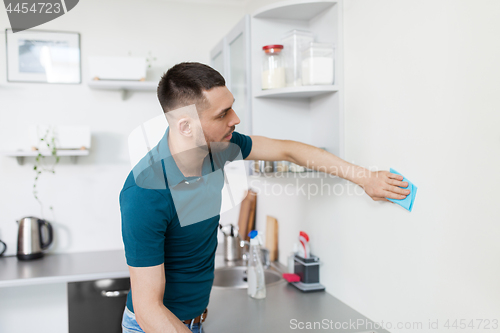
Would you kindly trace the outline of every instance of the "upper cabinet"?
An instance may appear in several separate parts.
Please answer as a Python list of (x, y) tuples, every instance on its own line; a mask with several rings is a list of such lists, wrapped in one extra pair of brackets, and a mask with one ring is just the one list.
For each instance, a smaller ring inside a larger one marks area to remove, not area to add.
[(211, 62), (211, 66), (222, 74), (226, 81), (226, 85), (233, 95), (235, 99), (235, 103), (233, 104), (233, 108), (240, 119), (240, 123), (237, 127), (237, 131), (243, 134), (249, 135), (252, 133), (251, 104), (251, 79), (250, 75), (251, 71), (250, 56), (250, 16), (246, 15), (213, 49), (210, 54)]
[[(344, 86), (343, 76), (342, 1), (327, 0), (327, 1), (294, 0), (274, 4), (260, 9), (250, 16), (245, 16), (221, 42), (211, 51), (211, 65), (222, 73), (226, 80), (228, 87), (235, 97), (236, 101), (234, 108), (241, 120), (241, 125), (237, 125), (237, 131), (245, 134), (262, 135), (272, 138), (294, 140), (323, 148), (344, 159), (344, 104), (343, 100)], [(334, 44), (334, 84), (320, 85), (307, 85), (262, 90), (263, 52), (262, 47), (267, 45), (282, 44), (282, 39), (285, 34), (294, 29), (313, 32), (315, 42)]]

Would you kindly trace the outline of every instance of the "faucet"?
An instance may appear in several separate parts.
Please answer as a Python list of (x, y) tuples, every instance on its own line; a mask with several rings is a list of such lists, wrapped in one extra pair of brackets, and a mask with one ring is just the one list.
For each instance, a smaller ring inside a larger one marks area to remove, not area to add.
[[(240, 242), (241, 252), (241, 258), (243, 261), (245, 266), (248, 264), (249, 252), (250, 243), (249, 242), (245, 240), (241, 240)], [(260, 248), (261, 252), (261, 259), (264, 270), (269, 268), (271, 264), (269, 254), (269, 250), (263, 247)]]

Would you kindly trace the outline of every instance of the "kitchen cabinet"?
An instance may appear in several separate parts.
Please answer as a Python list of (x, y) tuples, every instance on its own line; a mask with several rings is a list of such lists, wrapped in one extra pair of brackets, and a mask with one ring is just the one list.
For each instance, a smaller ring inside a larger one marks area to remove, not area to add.
[[(121, 332), (121, 317), (125, 307), (126, 295), (130, 286), (129, 277), (129, 271), (126, 262), (124, 250), (96, 251), (96, 252), (45, 254), (43, 258), (30, 261), (20, 261), (14, 256), (0, 256), (0, 310), (0, 332), (30, 332), (34, 331), (69, 332), (82, 332), (81, 328), (94, 328), (98, 326), (107, 329), (100, 331), (113, 332)], [(58, 322), (54, 324), (53, 313), (59, 313)], [(25, 320), (25, 318), (37, 318), (36, 321)], [(99, 332), (94, 329), (88, 329), (87, 332)], [(100, 314), (96, 318), (96, 310), (100, 310)], [(81, 317), (86, 314), (86, 318)], [(64, 327), (65, 322), (68, 326)]]
[[(261, 8), (251, 15), (245, 16), (214, 48), (211, 53), (211, 65), (221, 72), (228, 82), (227, 86), (236, 98), (235, 110), (242, 120), (243, 126), (238, 126), (237, 130), (244, 134), (262, 135), (272, 138), (294, 140), (323, 148), (344, 159), (344, 100), (342, 18), (342, 0), (313, 1), (307, 0), (293, 0), (274, 4)], [(281, 44), (281, 36), (293, 29), (307, 30), (314, 33), (316, 42), (335, 44), (335, 73), (334, 84), (291, 87), (265, 90), (261, 90), (261, 76), (262, 46), (272, 44)]]
[(250, 135), (252, 132), (251, 109), (250, 53), (250, 15), (245, 15), (231, 30), (212, 50), (210, 54), (211, 66), (222, 74), (226, 81), (226, 85), (233, 95), (235, 99), (235, 103), (233, 104), (233, 108), (240, 119), (240, 123), (238, 126), (237, 131), (243, 134)]

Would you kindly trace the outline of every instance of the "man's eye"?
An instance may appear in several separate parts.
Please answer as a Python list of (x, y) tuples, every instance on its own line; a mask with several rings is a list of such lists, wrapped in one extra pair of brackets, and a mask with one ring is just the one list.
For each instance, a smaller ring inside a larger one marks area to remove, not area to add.
[(220, 118), (225, 118), (223, 117), (227, 114), (225, 113), (221, 115)]

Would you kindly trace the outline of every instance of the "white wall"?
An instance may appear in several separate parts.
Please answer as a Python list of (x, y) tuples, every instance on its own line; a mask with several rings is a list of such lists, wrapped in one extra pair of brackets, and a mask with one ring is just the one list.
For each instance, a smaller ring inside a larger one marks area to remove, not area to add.
[[(438, 319), (441, 332), (446, 319), (492, 319), (500, 312), (499, 261), (499, 214), (496, 208), (500, 141), (497, 91), (500, 77), (498, 32), (500, 8), (497, 1), (430, 1), (348, 0), (344, 2), (346, 160), (368, 168), (388, 170), (391, 166), (406, 176), (419, 187), (412, 214), (391, 203), (374, 202), (366, 195), (347, 195), (355, 189), (343, 180), (322, 180), (344, 194), (283, 196), (263, 195), (258, 197), (257, 228), (264, 229), (265, 214), (277, 217), (280, 224), (280, 261), (284, 263), (299, 230), (306, 230), (311, 237), (312, 252), (322, 258), (321, 279), (328, 292), (375, 321), (422, 321), (424, 329), (389, 329), (393, 332), (425, 332), (429, 321)], [(117, 195), (130, 168), (127, 161), (126, 138), (131, 128), (161, 111), (153, 93), (135, 93), (129, 101), (121, 102), (118, 92), (90, 91), (85, 84), (75, 86), (28, 84), (5, 84), (5, 67), (0, 66), (0, 137), (4, 140), (14, 134), (14, 126), (37, 122), (90, 125), (94, 131), (92, 155), (73, 165), (63, 158), (55, 176), (41, 178), (40, 195), (55, 208), (55, 222), (60, 240), (54, 250), (66, 252), (122, 248)], [(146, 55), (150, 49), (159, 57), (156, 72), (184, 60), (208, 61), (208, 51), (244, 14), (238, 7), (210, 6), (150, 1), (145, 16), (136, 15), (137, 6), (114, 17), (114, 28), (103, 22), (122, 1), (84, 1), (68, 14), (39, 28), (82, 32), (83, 73), (88, 55), (125, 55), (130, 50), (136, 55)], [(31, 195), (33, 173), (28, 163), (20, 168), (12, 158), (0, 157), (0, 177), (4, 190), (0, 192), (0, 238), (9, 243), (9, 254), (15, 253), (16, 219), (32, 214), (39, 215), (39, 207)], [(186, 26), (185, 17), (196, 16), (195, 27), (168, 32), (178, 25)], [(44, 313), (67, 315), (56, 303)], [(0, 39), (0, 64), (5, 62), (4, 41)], [(298, 185), (321, 184), (321, 180), (298, 180)], [(0, 11), (0, 25), (8, 27), (7, 15)], [(251, 2), (245, 8), (250, 12), (258, 8)], [(286, 185), (291, 181), (275, 179), (274, 183)], [(202, 21), (211, 29), (196, 29)], [(158, 24), (165, 28), (152, 33)], [(40, 288), (39, 303), (45, 298)], [(87, 19), (101, 14), (103, 19)], [(63, 303), (65, 294), (60, 292), (59, 297)], [(29, 332), (21, 328), (14, 332)]]
[[(61, 158), (54, 175), (42, 174), (39, 183), (39, 196), (45, 204), (45, 217), (54, 225), (56, 241), (48, 252), (82, 252), (123, 248), (118, 195), (131, 168), (128, 160), (127, 139), (129, 132), (144, 121), (162, 113), (155, 92), (135, 93), (126, 101), (121, 101), (120, 92), (91, 91), (87, 85), (87, 57), (93, 55), (126, 56), (130, 50), (134, 56), (147, 56), (149, 50), (158, 58), (148, 76), (148, 80), (159, 80), (161, 74), (176, 63), (187, 61), (209, 62), (209, 51), (230, 28), (240, 20), (244, 13), (243, 6), (213, 5), (152, 0), (140, 1), (108, 1), (83, 0), (67, 14), (34, 29), (73, 31), (81, 33), (83, 84), (77, 85), (6, 83), (5, 34), (0, 32), (0, 150), (10, 147), (20, 129), (29, 124), (48, 123), (67, 125), (89, 125), (92, 131), (92, 147), (90, 156), (79, 158), (77, 165), (71, 164), (69, 157)], [(42, 332), (67, 332), (66, 287), (62, 284), (0, 289), (0, 331), (7, 333)], [(33, 158), (26, 160), (24, 166), (19, 166), (14, 158), (0, 156), (0, 182), (2, 186), (0, 193), (0, 238), (9, 245), (6, 255), (14, 255), (16, 251), (17, 219), (30, 215), (41, 216), (40, 207), (31, 194), (35, 173), (32, 168)], [(0, 29), (10, 28), (6, 12), (0, 9)], [(51, 204), (54, 208), (54, 215), (47, 209)], [(27, 317), (37, 319), (27, 321)]]
[[(118, 194), (131, 167), (128, 161), (127, 138), (130, 131), (144, 121), (158, 115), (162, 111), (154, 92), (136, 92), (127, 101), (121, 101), (120, 92), (90, 90), (87, 84), (87, 57), (93, 55), (105, 55), (126, 56), (130, 50), (133, 56), (146, 56), (150, 50), (158, 59), (148, 74), (148, 80), (158, 81), (163, 72), (175, 64), (184, 61), (209, 62), (209, 51), (230, 28), (241, 19), (244, 13), (243, 7), (199, 4), (149, 0), (140, 2), (134, 1), (83, 1), (67, 14), (34, 29), (75, 31), (81, 34), (83, 84), (77, 85), (6, 83), (6, 66), (0, 66), (0, 151), (14, 144), (19, 130), (28, 124), (49, 123), (68, 125), (89, 125), (92, 131), (92, 147), (90, 157), (80, 157), (76, 165), (72, 165), (68, 157), (61, 159), (54, 175), (42, 174), (39, 180), (39, 197), (45, 203), (44, 216), (55, 226), (57, 243), (51, 247), (51, 252), (78, 252), (122, 248)], [(17, 232), (15, 220), (30, 215), (41, 216), (40, 207), (31, 193), (35, 174), (32, 168), (34, 158), (26, 159), (25, 165), (19, 166), (14, 158), (1, 156), (0, 161), (0, 179), (3, 189), (0, 193), (2, 208), (0, 212), (0, 238), (8, 244), (8, 255), (15, 254)], [(0, 63), (5, 64), (5, 36), (2, 32), (0, 36)], [(10, 27), (5, 10), (0, 12), (0, 26), (4, 28)], [(54, 215), (47, 209), (51, 204), (54, 208)]]
[[(445, 331), (446, 320), (464, 319), (467, 324), (473, 319), (497, 319), (500, 312), (500, 234), (497, 185), (500, 181), (498, 170), (500, 166), (500, 101), (497, 96), (500, 89), (500, 41), (497, 36), (500, 29), (500, 3), (496, 1), (444, 1), (346, 0), (344, 4), (346, 161), (375, 170), (388, 170), (392, 167), (410, 179), (419, 188), (412, 213), (394, 204), (373, 201), (366, 195), (348, 195), (346, 190), (355, 191), (345, 180), (325, 180), (323, 184), (335, 185), (344, 194), (292, 197), (259, 196), (257, 226), (264, 228), (266, 214), (278, 217), (280, 225), (280, 260), (283, 264), (300, 229), (311, 236), (312, 252), (322, 258), (321, 281), (330, 293), (374, 321), (393, 324), (391, 332), (428, 332)], [(299, 180), (299, 184), (322, 186), (321, 180)], [(475, 327), (459, 331), (490, 332), (499, 330), (479, 329), (475, 320)], [(397, 322), (411, 322), (408, 329), (397, 329)], [(428, 329), (429, 320), (439, 324), (439, 329)], [(422, 322), (422, 329), (411, 326), (413, 322)], [(283, 179), (273, 182), (287, 184)]]

